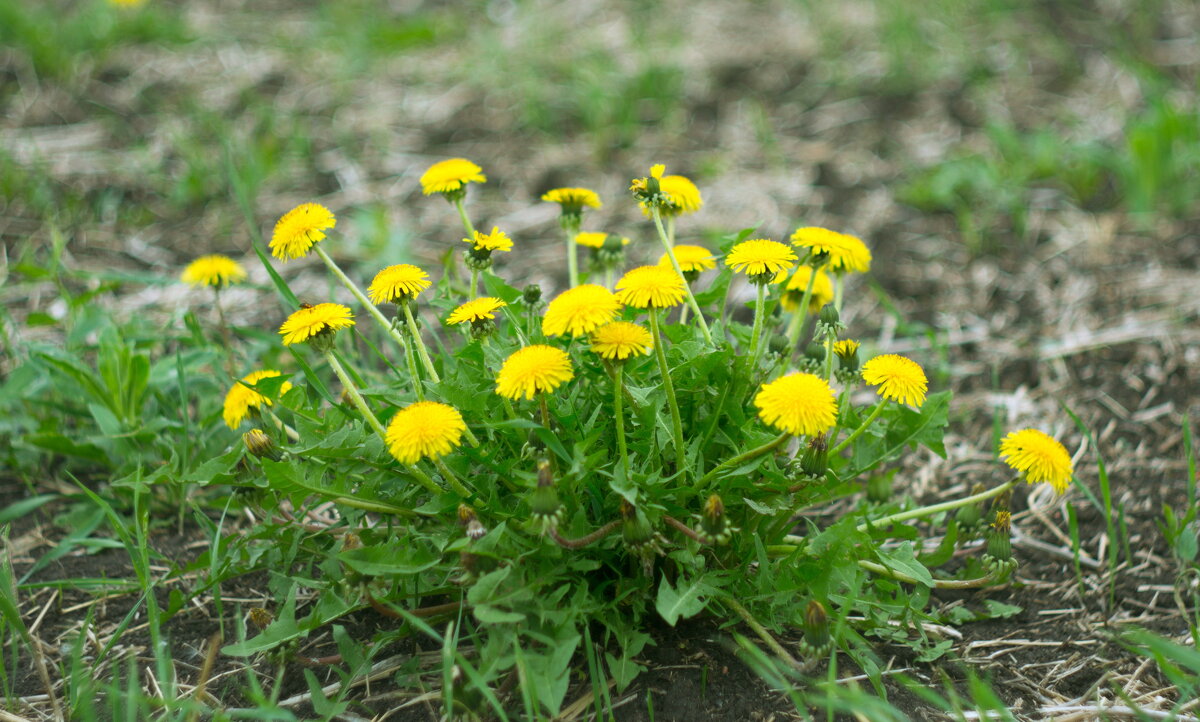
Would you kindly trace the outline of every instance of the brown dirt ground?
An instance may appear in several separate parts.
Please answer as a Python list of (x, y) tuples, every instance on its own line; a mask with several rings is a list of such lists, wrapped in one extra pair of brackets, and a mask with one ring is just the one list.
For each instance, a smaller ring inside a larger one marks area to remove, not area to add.
[[(982, 121), (997, 111), (1028, 125), (1064, 115), (1105, 121), (1141, 101), (1135, 79), (1081, 39), (1079, 71), (1044, 61), (979, 91), (950, 78), (898, 96), (863, 85), (852, 95), (829, 83), (813, 43), (803, 41), (803, 12), (766, 2), (735, 13), (719, 2), (696, 2), (679, 51), (688, 71), (677, 128), (649, 127), (628, 147), (593, 148), (578, 132), (551, 139), (523, 128), (518, 110), (496, 91), (461, 81), (448, 69), (455, 59), (416, 51), (352, 80), (343, 94), (315, 82), (337, 59), (326, 54), (299, 68), (283, 53), (234, 41), (228, 47), (138, 48), (116, 53), (106, 68), (71, 86), (10, 94), (0, 124), (7, 151), (53, 148), (45, 167), (55, 180), (88, 195), (106, 189), (150, 209), (152, 221), (133, 229), (104, 221), (72, 228), (67, 262), (86, 268), (123, 268), (172, 274), (200, 250), (243, 253), (248, 239), (235, 206), (220, 199), (192, 209), (175, 209), (121, 153), (133, 136), (151, 139), (140, 162), (167, 172), (176, 162), (169, 139), (181, 132), (170, 98), (205, 97), (213, 111), (235, 120), (247, 93), (299, 118), (315, 139), (317, 168), (269, 180), (257, 201), (262, 226), (298, 201), (317, 200), (340, 212), (368, 203), (382, 204), (389, 225), (411, 235), (414, 259), (431, 263), (458, 234), (446, 204), (421, 197), (415, 178), (431, 160), (458, 154), (481, 161), (492, 179), (470, 202), (478, 226), (502, 225), (526, 250), (498, 270), (511, 278), (555, 287), (558, 244), (553, 211), (534, 202), (541, 191), (558, 184), (590, 184), (609, 199), (621, 199), (626, 180), (657, 160), (701, 179), (707, 205), (681, 232), (761, 224), (763, 236), (781, 237), (799, 221), (849, 230), (866, 239), (875, 252), (874, 282), (905, 318), (938, 329), (942, 346), (899, 333), (875, 293), (860, 285), (849, 297), (852, 332), (881, 349), (915, 355), (956, 393), (948, 459), (913, 458), (903, 465), (901, 491), (921, 501), (944, 499), (990, 477), (992, 423), (1039, 425), (1064, 440), (1076, 457), (1080, 481), (1097, 491), (1097, 451), (1107, 460), (1115, 504), (1126, 514), (1132, 558), (1108, 570), (1105, 520), (1077, 491), (1059, 500), (1041, 490), (1016, 494), (1015, 527), (1034, 542), (1016, 545), (1022, 564), (1013, 583), (986, 592), (937, 594), (938, 604), (994, 599), (1023, 607), (1017, 618), (962, 625), (950, 655), (934, 664), (917, 663), (908, 647), (879, 647), (894, 668), (940, 689), (942, 672), (960, 685), (966, 668), (985, 674), (1019, 719), (1045, 719), (1052, 707), (1114, 702), (1119, 692), (1149, 709), (1168, 709), (1175, 694), (1158, 669), (1111, 641), (1111, 632), (1137, 624), (1182, 641), (1187, 622), (1174, 600), (1176, 567), (1157, 527), (1164, 502), (1179, 507), (1187, 484), (1181, 429), (1183, 414), (1198, 415), (1200, 236), (1195, 218), (1145, 225), (1115, 210), (1078, 210), (1051, 191), (1030, 212), (1029, 230), (987, 257), (969, 257), (951, 217), (921, 214), (895, 200), (894, 189), (914, 167), (982, 142)], [(646, 695), (653, 697), (654, 719), (789, 719), (795, 713), (731, 655), (726, 634), (698, 621), (660, 633), (643, 660), (651, 667), (616, 708), (620, 719), (649, 719)], [(133, 598), (66, 590), (21, 600), (31, 620), (47, 609), (38, 633), (53, 649), (92, 611), (100, 638), (123, 617)], [(184, 675), (196, 673), (215, 620), (201, 603), (177, 615), (168, 627)], [(62, 537), (48, 507), (13, 525), (8, 545), (19, 570)], [(41, 572), (38, 579), (130, 576), (121, 549), (71, 554)], [(197, 301), (190, 291), (149, 287), (103, 301), (130, 315)], [(189, 12), (203, 21), (262, 28), (261, 10), (240, 3), (196, 2)], [(1165, 3), (1163, 53), (1199, 24), (1194, 5)], [(46, 236), (47, 226), (12, 205), (0, 217), (4, 243)], [(630, 204), (613, 200), (592, 218), (592, 227), (646, 234)], [(269, 291), (260, 287), (229, 294), (234, 323), (255, 324)], [(203, 541), (187, 530), (156, 536), (154, 546), (169, 560), (192, 558)], [(1079, 514), (1083, 556), (1100, 562), (1075, 579), (1064, 511), (1069, 503)], [(1090, 23), (1119, 21), (1119, 2), (1064, 19), (1066, 35), (1087, 39)], [(245, 578), (222, 589), (228, 602), (252, 605), (266, 596), (262, 579)], [(620, 15), (606, 5), (584, 18), (607, 26), (618, 49), (634, 42)], [(936, 718), (912, 693), (889, 681), (889, 695), (916, 720)], [(300, 288), (318, 293), (325, 285), (309, 263), (296, 262), (285, 270)], [(237, 702), (239, 666), (221, 659), (214, 688)], [(368, 637), (390, 621), (367, 610), (348, 620), (354, 634)], [(371, 687), (369, 708), (379, 715), (399, 704), (382, 682)], [(434, 719), (437, 698), (394, 713), (388, 719)], [(305, 23), (304, 10), (275, 6), (272, 23)], [(1087, 445), (1061, 408), (1075, 411), (1095, 436), (1096, 448)], [(22, 312), (44, 309), (49, 300), (36, 294), (8, 300)], [(851, 3), (845, 13), (870, 29), (870, 3)], [(719, 39), (749, 29), (758, 41), (731, 49)], [(136, 629), (121, 640), (142, 658), (148, 638)], [(753, 107), (760, 108), (776, 137), (767, 148)], [(22, 58), (8, 55), (2, 61), (10, 77), (22, 77)], [(352, 243), (333, 250), (352, 264), (364, 253)], [(25, 695), (42, 693), (33, 673), (16, 684)], [(97, 103), (134, 127), (93, 117)], [(23, 496), (25, 488), (9, 484), (3, 501)], [(1194, 78), (1195, 60), (1177, 67), (1181, 76)], [(304, 691), (297, 674), (285, 694)], [(347, 222), (348, 237), (366, 232)]]

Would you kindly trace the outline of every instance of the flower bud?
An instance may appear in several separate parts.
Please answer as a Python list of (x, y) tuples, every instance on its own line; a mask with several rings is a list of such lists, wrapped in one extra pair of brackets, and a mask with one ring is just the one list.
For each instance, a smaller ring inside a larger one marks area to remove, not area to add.
[(822, 431), (811, 438), (801, 459), (800, 471), (805, 477), (813, 479), (820, 479), (825, 477), (828, 467), (828, 447), (825, 435)]
[(834, 353), (838, 357), (840, 364), (840, 368), (850, 372), (857, 372), (859, 365), (858, 349), (860, 345), (857, 341), (849, 340), (842, 340), (834, 344)]
[(487, 533), (487, 529), (480, 521), (475, 511), (469, 506), (465, 504), (460, 504), (457, 510), (457, 515), (459, 524), (464, 527), (467, 537), (473, 540), (477, 540), (483, 537)]
[(528, 306), (535, 306), (541, 301), (542, 291), (539, 285), (531, 283), (525, 286), (522, 293), (522, 302)]
[(768, 341), (768, 348), (770, 352), (776, 355), (782, 356), (790, 351), (790, 345), (785, 335), (779, 334), (772, 334)]
[(491, 268), (493, 262), (491, 256), (491, 250), (470, 248), (464, 251), (464, 263), (470, 269), (478, 271), (483, 271)]
[(628, 550), (641, 560), (643, 569), (649, 576), (653, 571), (653, 562), (656, 556), (661, 553), (660, 535), (656, 533), (644, 513), (625, 500), (621, 501), (620, 512), (624, 521), (622, 525), (622, 536)]
[(819, 314), (819, 323), (824, 326), (830, 328), (836, 328), (841, 327), (840, 315), (836, 307), (830, 303), (821, 307)]
[(717, 494), (712, 494), (705, 503), (700, 519), (700, 527), (699, 532), (706, 543), (715, 545), (728, 543), (733, 533), (739, 530), (730, 525), (725, 514), (725, 508), (721, 497)]
[[(978, 535), (984, 524), (982, 503), (972, 503), (959, 508), (955, 516), (961, 538), (972, 538)], [(987, 488), (981, 483), (976, 483), (971, 490), (971, 495), (982, 493)]]
[(259, 429), (255, 428), (250, 430), (243, 434), (243, 441), (246, 448), (251, 454), (258, 458), (268, 458), (274, 461), (278, 461), (282, 458), (280, 451), (272, 439)]
[(549, 461), (543, 459), (538, 466), (538, 481), (537, 486), (530, 496), (529, 503), (533, 519), (541, 523), (544, 530), (555, 526), (561, 521), (564, 511), (555, 487), (553, 476)]
[(1016, 568), (1018, 562), (1012, 557), (1011, 544), (1011, 513), (1009, 509), (1009, 491), (995, 498), (993, 505), (995, 512), (994, 520), (988, 531), (986, 548), (983, 558), (985, 568), (1003, 578)]
[(274, 617), (267, 609), (259, 607), (252, 607), (249, 611), (249, 619), (252, 624), (260, 630), (264, 629), (274, 621)]
[(867, 500), (873, 503), (883, 503), (889, 500), (892, 494), (892, 475), (889, 473), (881, 473), (872, 475), (867, 479), (866, 486)]
[(481, 340), (490, 336), (495, 332), (497, 328), (494, 319), (488, 318), (479, 318), (472, 321), (470, 325), (470, 335), (473, 340)]
[(822, 604), (815, 600), (810, 600), (805, 610), (802, 628), (804, 635), (800, 645), (804, 652), (809, 656), (822, 656), (830, 650), (832, 643), (827, 612)]

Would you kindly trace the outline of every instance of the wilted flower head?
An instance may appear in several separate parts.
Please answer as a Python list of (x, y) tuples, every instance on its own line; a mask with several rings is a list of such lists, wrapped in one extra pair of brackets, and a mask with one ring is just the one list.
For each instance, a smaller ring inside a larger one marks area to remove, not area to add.
[(315, 203), (305, 203), (294, 208), (279, 219), (274, 228), (271, 240), (269, 245), (273, 256), (284, 261), (304, 257), (313, 245), (326, 237), (324, 231), (336, 226), (336, 218), (326, 207)]

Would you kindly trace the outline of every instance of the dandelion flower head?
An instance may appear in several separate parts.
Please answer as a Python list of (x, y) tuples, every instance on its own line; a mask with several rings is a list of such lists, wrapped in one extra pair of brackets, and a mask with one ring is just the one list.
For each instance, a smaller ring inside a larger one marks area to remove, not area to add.
[(508, 305), (499, 298), (491, 297), (480, 297), (463, 304), (454, 309), (446, 320), (446, 324), (455, 325), (467, 322), (476, 322), (487, 319), (495, 319), (494, 312)]
[(796, 230), (791, 236), (792, 244), (805, 248), (816, 254), (827, 254), (830, 269), (839, 272), (857, 272), (864, 273), (869, 270), (872, 257), (870, 251), (862, 241), (854, 236), (818, 227), (803, 227)]
[(305, 203), (294, 208), (282, 216), (275, 225), (269, 245), (273, 256), (284, 261), (304, 257), (313, 245), (326, 237), (325, 231), (336, 226), (336, 218), (326, 207), (315, 203)]
[(322, 303), (315, 305), (303, 307), (290, 315), (281, 326), (279, 332), (283, 337), (283, 344), (288, 346), (303, 342), (326, 332), (334, 332), (354, 325), (353, 315), (348, 307), (337, 303)]
[(862, 366), (863, 380), (869, 385), (879, 385), (877, 393), (884, 398), (903, 404), (910, 404), (919, 408), (925, 400), (927, 388), (927, 378), (920, 365), (908, 358), (892, 354), (873, 357)]
[[(248, 374), (230, 388), (225, 398), (223, 406), (223, 420), (230, 429), (236, 429), (249, 414), (250, 409), (259, 407), (263, 404), (272, 405), (271, 399), (252, 388), (258, 382), (264, 379), (284, 376), (281, 372), (276, 370), (260, 370)], [(279, 388), (280, 397), (292, 388), (292, 384), (286, 381)]]
[(247, 278), (247, 272), (238, 262), (224, 255), (215, 254), (202, 256), (191, 262), (184, 270), (181, 275), (181, 280), (191, 285), (200, 286), (213, 286), (219, 289), (227, 285), (240, 282)]
[(649, 354), (653, 346), (652, 336), (648, 330), (634, 323), (619, 321), (600, 327), (592, 335), (591, 350), (607, 360), (625, 360), (633, 356)]
[(551, 189), (540, 197), (543, 201), (559, 203), (564, 215), (580, 216), (584, 207), (599, 209), (602, 205), (599, 195), (590, 189), (573, 187)]
[[(785, 310), (789, 312), (795, 312), (799, 307), (814, 271), (811, 267), (803, 265), (796, 268), (782, 294), (781, 302)], [(821, 307), (834, 301), (834, 292), (831, 280), (823, 270), (817, 269), (815, 280), (812, 280), (812, 290), (807, 313), (817, 313)]]
[(1030, 428), (1009, 433), (1002, 441), (1000, 447), (1000, 454), (1007, 464), (1015, 470), (1023, 473), (1028, 483), (1032, 484), (1044, 482), (1050, 485), (1059, 494), (1065, 492), (1069, 486), (1073, 472), (1071, 457), (1064, 446), (1052, 437), (1038, 430)]
[(574, 336), (586, 335), (599, 327), (613, 321), (622, 306), (616, 296), (604, 286), (593, 284), (582, 284), (561, 293), (548, 304), (542, 323), (543, 333), (548, 336), (557, 336), (567, 334)]
[(395, 301), (399, 299), (410, 299), (414, 298), (431, 285), (428, 274), (417, 266), (406, 264), (397, 264), (386, 268), (377, 273), (369, 286), (368, 291), (372, 302), (377, 304)]
[(860, 342), (851, 339), (839, 340), (833, 344), (833, 352), (840, 358), (847, 358), (857, 353), (860, 346)]
[(460, 444), (466, 425), (459, 411), (452, 406), (432, 401), (420, 401), (406, 407), (395, 414), (389, 423), (386, 432), (386, 443), (391, 454), (402, 463), (414, 464), (423, 458), (437, 459), (449, 453)]
[(503, 364), (497, 376), (496, 393), (511, 400), (532, 399), (538, 393), (551, 392), (563, 383), (572, 379), (574, 375), (568, 354), (560, 349), (545, 345), (531, 345), (518, 350), (508, 357)]
[(641, 266), (626, 272), (616, 283), (617, 299), (625, 305), (640, 309), (657, 308), (670, 308), (682, 302), (686, 294), (684, 280), (671, 267), (657, 266)]
[(766, 239), (753, 239), (739, 243), (732, 248), (725, 259), (725, 265), (752, 277), (761, 277), (770, 273), (773, 277), (792, 268), (797, 259), (793, 250), (784, 244)]
[(482, 168), (469, 160), (461, 158), (452, 158), (436, 163), (426, 170), (420, 179), (423, 194), (428, 195), (435, 193), (452, 193), (463, 189), (467, 183), (473, 182), (482, 183), (486, 182), (486, 177), (482, 172)]
[(795, 435), (814, 435), (831, 429), (836, 421), (836, 406), (834, 392), (825, 380), (811, 373), (796, 372), (779, 378), (763, 385), (753, 401), (759, 410), (759, 417), (766, 423), (782, 431)]
[(508, 252), (512, 250), (513, 243), (509, 236), (503, 232), (496, 225), (488, 235), (478, 231), (475, 231), (473, 239), (469, 238), (462, 238), (463, 242), (473, 244), (473, 250), (480, 251), (497, 251)]
[[(673, 252), (682, 272), (699, 272), (716, 268), (716, 260), (712, 252), (702, 246), (681, 244), (673, 247)], [(658, 261), (659, 266), (671, 267), (671, 261), (668, 254), (663, 254)]]

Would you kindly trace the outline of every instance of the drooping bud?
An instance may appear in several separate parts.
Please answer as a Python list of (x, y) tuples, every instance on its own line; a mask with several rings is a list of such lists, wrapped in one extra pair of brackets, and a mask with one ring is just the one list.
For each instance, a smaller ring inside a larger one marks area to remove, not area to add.
[(808, 656), (817, 657), (828, 653), (832, 645), (828, 616), (824, 606), (816, 600), (810, 600), (805, 610), (802, 627), (804, 635), (800, 645), (802, 649)]
[(623, 520), (622, 529), (622, 536), (628, 550), (641, 560), (644, 571), (649, 575), (653, 570), (653, 560), (661, 552), (660, 541), (660, 535), (656, 534), (645, 514), (627, 501), (623, 499), (620, 506), (620, 512)]
[(728, 543), (732, 534), (739, 530), (730, 525), (725, 514), (725, 508), (722, 498), (717, 494), (712, 494), (705, 503), (700, 519), (700, 527), (699, 532), (707, 544), (718, 545)]
[(260, 630), (264, 629), (274, 621), (274, 617), (267, 609), (259, 607), (252, 607), (249, 611), (249, 619), (252, 624)]
[(811, 438), (801, 459), (800, 469), (802, 474), (809, 479), (820, 479), (825, 477), (828, 467), (828, 447), (825, 434), (820, 432)]
[(542, 291), (539, 285), (531, 283), (525, 286), (522, 292), (522, 302), (528, 306), (535, 306), (541, 301)]
[(352, 532), (348, 532), (342, 536), (342, 546), (341, 551), (348, 551), (360, 548), (363, 546), (361, 539), (358, 534)]
[(480, 521), (474, 509), (465, 504), (460, 504), (457, 510), (458, 521), (460, 526), (464, 527), (467, 537), (473, 540), (477, 540), (483, 537), (487, 533), (487, 529)]
[(538, 481), (537, 486), (530, 496), (529, 502), (533, 519), (540, 522), (544, 531), (557, 525), (561, 520), (564, 510), (555, 487), (552, 469), (548, 460), (542, 459), (538, 465)]
[(274, 461), (279, 461), (282, 457), (279, 449), (271, 438), (259, 429), (255, 428), (243, 433), (243, 441), (246, 448), (251, 454), (258, 458), (268, 458)]

